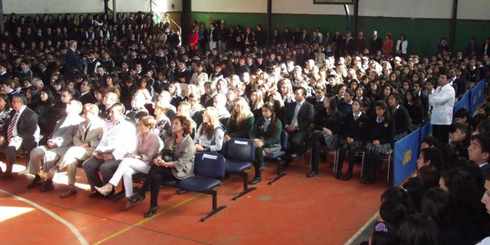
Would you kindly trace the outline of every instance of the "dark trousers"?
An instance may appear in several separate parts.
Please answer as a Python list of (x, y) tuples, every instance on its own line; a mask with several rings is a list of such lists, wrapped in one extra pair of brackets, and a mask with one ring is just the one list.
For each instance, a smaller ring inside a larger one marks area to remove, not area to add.
[[(103, 185), (108, 182), (117, 169), (118, 165), (119, 165), (120, 161), (114, 159), (106, 161), (92, 157), (91, 157), (82, 164), (84, 170), (86, 174), (89, 184), (93, 187), (95, 186), (99, 187)], [(102, 180), (99, 175), (99, 171), (102, 174)]]
[[(16, 160), (16, 156), (17, 152), (15, 148), (16, 147), (9, 146), (6, 144), (0, 146), (0, 153), (4, 155), (5, 156), (6, 172), (11, 174), (13, 165), (14, 164)], [(20, 148), (20, 152), (21, 151), (27, 152), (28, 155), (32, 149), (27, 150), (23, 148), (25, 146), (21, 146)], [(27, 159), (28, 161), (28, 156)]]
[(367, 151), (366, 153), (364, 167), (362, 170), (363, 171), (362, 175), (364, 180), (374, 182), (376, 179), (376, 175), (377, 167), (379, 163), (382, 159), (382, 154), (380, 153)]
[(290, 159), (291, 154), (303, 154), (306, 152), (307, 148), (306, 140), (307, 136), (306, 132), (300, 131), (296, 131), (294, 132), (288, 133), (288, 146), (286, 154), (287, 155), (287, 159)]
[(253, 162), (255, 174), (255, 177), (261, 177), (261, 167), (263, 166), (264, 162), (264, 156), (263, 147), (256, 147), (255, 158), (255, 159)]
[(351, 144), (346, 143), (341, 146), (339, 150), (338, 161), (338, 167), (336, 173), (337, 177), (341, 177), (343, 175), (342, 172), (344, 160), (347, 160), (348, 164), (348, 168), (347, 175), (352, 175), (353, 171), (353, 167), (357, 157), (356, 154), (363, 151), (362, 150), (362, 143), (360, 142), (356, 142), (356, 141)]
[(167, 168), (153, 165), (149, 173), (148, 178), (145, 182), (145, 187), (143, 187), (143, 190), (145, 190), (147, 185), (149, 185), (151, 196), (151, 207), (157, 207), (158, 205), (158, 198), (161, 184), (167, 181), (176, 180), (177, 180), (173, 175), (170, 168)]
[(4, 154), (6, 159), (5, 164), (6, 162), (6, 171), (7, 173), (11, 173), (12, 171), (12, 166), (14, 163), (16, 159), (16, 152), (15, 147), (13, 147), (6, 145), (4, 145), (0, 147), (0, 153)]
[(323, 136), (321, 132), (315, 132), (312, 137), (311, 145), (312, 147), (311, 152), (311, 156), (310, 167), (312, 172), (318, 173), (319, 171), (319, 166), (322, 150), (325, 146), (325, 141)]
[(432, 125), (432, 134), (436, 139), (440, 141), (440, 143), (447, 144), (448, 144), (449, 140), (449, 137), (450, 125)]

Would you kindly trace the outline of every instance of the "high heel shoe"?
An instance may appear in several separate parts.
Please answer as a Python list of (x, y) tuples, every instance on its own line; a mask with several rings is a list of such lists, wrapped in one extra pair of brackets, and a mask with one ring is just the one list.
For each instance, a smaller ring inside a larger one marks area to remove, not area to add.
[(114, 188), (111, 184), (107, 184), (101, 187), (95, 187), (95, 190), (100, 194), (104, 196), (108, 196), (113, 192)]

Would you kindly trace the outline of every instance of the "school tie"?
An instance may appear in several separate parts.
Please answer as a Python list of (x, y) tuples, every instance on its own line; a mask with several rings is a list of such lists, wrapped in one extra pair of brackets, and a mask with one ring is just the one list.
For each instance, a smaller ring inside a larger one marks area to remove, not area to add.
[(8, 140), (9, 140), (14, 137), (14, 129), (17, 123), (18, 115), (18, 113), (15, 113), (8, 127), (7, 134)]

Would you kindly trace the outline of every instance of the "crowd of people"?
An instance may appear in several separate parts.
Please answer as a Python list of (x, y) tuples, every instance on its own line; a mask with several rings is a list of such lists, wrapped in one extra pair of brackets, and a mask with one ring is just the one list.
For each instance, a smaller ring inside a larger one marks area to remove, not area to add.
[(401, 187), (392, 187), (385, 191), (381, 197), (380, 218), (375, 222), (373, 231), (368, 244), (386, 245), (393, 244), (476, 244), (480, 245), (489, 244), (490, 238), (490, 168), (488, 164), (490, 153), (490, 141), (489, 130), (490, 122), (487, 118), (472, 130), (471, 123), (471, 117), (467, 113), (457, 118), (455, 124), (451, 127), (449, 144), (445, 144), (430, 136), (426, 137), (422, 142), (420, 155), (417, 161), (417, 170), (415, 175), (407, 180)]
[[(167, 180), (180, 180), (193, 176), (194, 153), (205, 151), (220, 152), (230, 139), (238, 138), (253, 141), (256, 147), (253, 184), (260, 183), (265, 159), (285, 150), (281, 169), (285, 169), (297, 156), (309, 155), (307, 177), (318, 177), (324, 151), (337, 151), (339, 167), (334, 175), (341, 180), (352, 179), (359, 154), (364, 154), (361, 175), (362, 183), (375, 183), (381, 160), (391, 153), (394, 142), (428, 120), (433, 126), (433, 137), (425, 139), (418, 163), (417, 175), (401, 188), (390, 189), (383, 197), (382, 222), (373, 234), (372, 244), (382, 244), (379, 239), (397, 238), (404, 244), (447, 244), (444, 239), (470, 244), (487, 235), (484, 207), (480, 202), (484, 189), (484, 178), (490, 171), (486, 165), (490, 152), (489, 110), (484, 106), (475, 117), (463, 110), (453, 113), (453, 102), (476, 83), (490, 76), (489, 42), (470, 52), (452, 52), (441, 44), (436, 55), (428, 57), (409, 53), (405, 36), (394, 44), (389, 33), (383, 41), (375, 30), (368, 39), (361, 32), (352, 37), (351, 33), (322, 34), (319, 30), (274, 30), (270, 45), (262, 27), (226, 26), (222, 20), (212, 23), (210, 27), (195, 22), (191, 36), (182, 38), (179, 30), (173, 31), (168, 23), (154, 24), (150, 14), (119, 14), (117, 23), (106, 15), (8, 16), (5, 30), (0, 41), (0, 123), (1, 129), (0, 150), (5, 156), (6, 167), (2, 177), (10, 177), (16, 156), (23, 154), (28, 159), (29, 173), (35, 177), (27, 188), (40, 186), (41, 192), (54, 190), (52, 179), (57, 171), (67, 171), (70, 185), (60, 196), (65, 198), (76, 194), (75, 181), (77, 167), (82, 167), (91, 187), (91, 196), (110, 196), (122, 180), (129, 207), (144, 199), (146, 190), (151, 192), (151, 205), (145, 217), (157, 213), (159, 186)], [(132, 176), (137, 173), (147, 174), (142, 188), (134, 194)], [(404, 240), (412, 226), (417, 226), (422, 232)], [(430, 242), (417, 243), (411, 238), (424, 235), (430, 236)], [(456, 241), (447, 236), (461, 227), (462, 231)], [(441, 237), (428, 233), (440, 230)], [(343, 162), (348, 164), (347, 172), (343, 171)]]

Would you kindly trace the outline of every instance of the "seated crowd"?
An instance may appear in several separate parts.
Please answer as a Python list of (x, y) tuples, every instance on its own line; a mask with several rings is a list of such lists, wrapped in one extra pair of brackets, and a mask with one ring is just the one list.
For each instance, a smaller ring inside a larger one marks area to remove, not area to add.
[[(453, 126), (452, 103), (478, 81), (488, 78), (490, 73), (490, 58), (478, 52), (453, 54), (443, 47), (436, 56), (426, 57), (399, 52), (391, 44), (391, 50), (375, 40), (365, 40), (361, 33), (354, 40), (350, 33), (340, 34), (339, 40), (324, 37), (316, 31), (295, 35), (282, 33), (273, 39), (272, 45), (266, 46), (261, 28), (225, 28), (223, 22), (214, 23), (210, 29), (196, 23), (188, 46), (181, 45), (180, 33), (171, 31), (169, 24), (153, 24), (151, 17), (145, 14), (118, 15), (120, 23), (116, 24), (106, 16), (9, 16), (0, 43), (0, 123), (1, 127), (0, 150), (5, 156), (6, 169), (2, 176), (9, 177), (17, 155), (27, 156), (29, 173), (35, 176), (29, 188), (40, 186), (42, 191), (54, 190), (52, 179), (56, 171), (67, 171), (70, 187), (60, 195), (66, 197), (76, 194), (75, 181), (77, 166), (82, 166), (92, 190), (91, 196), (111, 195), (122, 180), (129, 206), (145, 198), (145, 191), (151, 191), (151, 206), (146, 216), (156, 214), (160, 185), (168, 180), (180, 181), (193, 175), (194, 156), (196, 152), (220, 152), (232, 138), (253, 141), (256, 147), (253, 184), (260, 182), (265, 160), (285, 150), (280, 169), (286, 168), (297, 156), (309, 156), (307, 177), (318, 176), (323, 151), (338, 151), (336, 177), (345, 180), (352, 179), (358, 155), (362, 155), (362, 183), (374, 183), (382, 158), (391, 154), (394, 142), (428, 120), (435, 123), (434, 138), (427, 139), (420, 164), (430, 165), (432, 175), (442, 176), (442, 182), (452, 202), (451, 181), (465, 171), (461, 162), (470, 159), (486, 171), (486, 160), (477, 162), (472, 156), (474, 144), (479, 144), (480, 154), (486, 155), (486, 124), (487, 110), (482, 109), (475, 119), (463, 111), (457, 111)], [(424, 186), (421, 169), (411, 183), (421, 201)], [(143, 188), (133, 194), (133, 177), (135, 173), (145, 174)], [(453, 156), (437, 160), (434, 152), (436, 148)], [(480, 136), (470, 136), (473, 128), (477, 128)], [(341, 165), (346, 161), (349, 169), (345, 174)], [(482, 191), (484, 181), (475, 182)], [(413, 213), (416, 208), (404, 207)], [(479, 171), (469, 172), (471, 178)], [(450, 111), (444, 109), (450, 103)]]
[(417, 160), (417, 170), (413, 177), (409, 178), (401, 187), (391, 187), (381, 195), (380, 218), (374, 223), (374, 228), (369, 241), (363, 244), (407, 245), (438, 244), (477, 244), (481, 245), (488, 244), (490, 240), (490, 168), (488, 164), (490, 157), (490, 119), (485, 119), (478, 124), (476, 128), (472, 129), (469, 114), (459, 113), (457, 120), (451, 127), (448, 144), (439, 141), (431, 136), (424, 138), (420, 148), (420, 154)]

